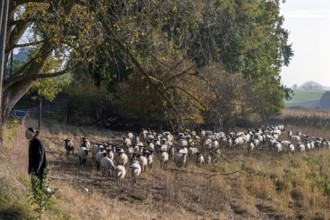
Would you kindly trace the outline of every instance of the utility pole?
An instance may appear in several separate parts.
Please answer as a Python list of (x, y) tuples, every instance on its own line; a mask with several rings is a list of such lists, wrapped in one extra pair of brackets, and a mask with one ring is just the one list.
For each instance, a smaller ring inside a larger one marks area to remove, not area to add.
[(6, 59), (5, 54), (6, 36), (7, 30), (8, 12), (8, 8), (9, 0), (0, 0), (1, 1), (0, 16), (0, 147), (2, 147), (3, 140), (2, 137), (2, 127), (4, 122), (3, 111), (2, 113), (3, 105), (3, 85), (5, 70), (6, 62), (5, 64)]

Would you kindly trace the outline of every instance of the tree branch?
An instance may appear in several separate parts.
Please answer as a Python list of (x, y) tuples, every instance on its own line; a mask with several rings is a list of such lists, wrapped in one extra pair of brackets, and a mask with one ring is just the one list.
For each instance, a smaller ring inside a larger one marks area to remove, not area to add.
[(13, 45), (8, 48), (7, 47), (6, 53), (8, 53), (15, 48), (22, 47), (26, 47), (31, 46), (38, 45), (45, 42), (45, 40), (40, 40), (42, 41), (30, 42), (32, 43), (19, 44)]
[(33, 74), (29, 75), (21, 75), (12, 77), (8, 82), (5, 82), (5, 90), (16, 83), (20, 82), (21, 81), (26, 81), (31, 80), (33, 81), (37, 79), (47, 78), (60, 76), (66, 74), (71, 70), (73, 69), (67, 68), (66, 69), (61, 71), (50, 73)]
[(183, 88), (179, 86), (173, 85), (170, 86), (166, 88), (166, 89), (161, 92), (164, 93), (169, 90), (172, 89), (178, 89), (182, 91), (194, 100), (203, 108), (200, 109), (205, 110), (206, 108), (206, 106), (192, 94)]

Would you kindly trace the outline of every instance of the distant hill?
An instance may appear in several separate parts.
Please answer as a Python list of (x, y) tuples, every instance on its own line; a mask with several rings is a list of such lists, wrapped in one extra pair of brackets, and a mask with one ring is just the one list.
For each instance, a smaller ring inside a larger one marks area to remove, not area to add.
[[(321, 108), (320, 101), (320, 100), (322, 96), (326, 91), (327, 90), (294, 90), (295, 95), (294, 95), (292, 99), (288, 101), (285, 101), (286, 107), (296, 107), (315, 108)], [(328, 89), (329, 91), (330, 89), (330, 88)]]

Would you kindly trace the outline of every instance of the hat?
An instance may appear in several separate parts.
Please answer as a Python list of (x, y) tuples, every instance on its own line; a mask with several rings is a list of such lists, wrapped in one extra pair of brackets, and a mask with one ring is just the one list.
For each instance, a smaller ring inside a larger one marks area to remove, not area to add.
[(32, 131), (30, 132), (36, 133), (36, 130), (30, 127), (26, 130)]

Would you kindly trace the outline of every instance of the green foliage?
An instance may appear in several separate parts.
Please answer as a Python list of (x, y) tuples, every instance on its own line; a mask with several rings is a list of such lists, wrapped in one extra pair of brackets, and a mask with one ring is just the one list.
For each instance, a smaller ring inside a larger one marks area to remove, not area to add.
[(95, 86), (93, 81), (90, 78), (84, 77), (69, 85), (65, 92), (68, 94), (67, 105), (67, 124), (86, 123), (89, 119), (102, 121), (102, 119), (106, 118), (107, 112), (109, 109), (109, 101), (111, 100), (111, 96), (104, 87), (99, 88)]
[[(68, 123), (73, 123), (87, 116), (99, 121), (114, 115), (113, 111), (105, 110), (115, 104), (118, 110), (117, 114), (136, 120), (149, 114), (151, 123), (165, 122), (178, 123), (182, 126), (204, 123), (203, 111), (210, 110), (221, 113), (219, 117), (222, 123), (232, 117), (253, 120), (280, 113), (284, 105), (283, 99), (289, 95), (289, 90), (281, 85), (279, 74), (282, 66), (288, 64), (293, 54), (291, 46), (287, 44), (288, 32), (282, 26), (284, 20), (280, 13), (279, 1), (258, 0), (244, 1), (231, 0), (219, 1), (186, 0), (162, 1), (141, 1), (129, 0), (124, 3), (117, 1), (84, 1), (77, 5), (75, 1), (67, 1), (39, 3), (27, 3), (24, 10), (18, 8), (16, 13), (19, 19), (36, 19), (33, 26), (34, 40), (44, 39), (51, 47), (43, 48), (48, 52), (46, 57), (40, 56), (40, 47), (30, 59), (37, 59), (41, 71), (60, 71), (61, 64), (66, 63), (69, 67), (77, 66), (73, 76), (75, 80), (81, 80), (83, 75), (89, 75), (94, 81), (86, 81), (85, 86), (80, 82), (74, 83), (74, 88), (69, 89)], [(228, 87), (234, 93), (215, 93), (219, 85), (210, 82), (212, 94), (207, 94), (199, 88), (205, 88), (201, 78), (212, 80), (213, 76), (203, 75), (202, 70), (215, 62), (226, 72)], [(62, 79), (34, 83), (35, 91), (51, 100), (67, 81)], [(218, 96), (222, 104), (216, 104), (212, 96)], [(235, 86), (235, 81), (239, 81), (239, 86)], [(214, 102), (209, 106), (205, 103)], [(110, 102), (116, 98), (116, 103)], [(129, 108), (124, 107), (129, 104)]]
[(47, 100), (49, 101), (53, 101), (60, 92), (62, 92), (63, 88), (68, 85), (69, 85), (71, 77), (67, 75), (63, 75), (55, 78), (52, 78), (40, 79), (36, 81), (30, 91), (31, 92), (36, 91), (39, 97), (43, 97)]
[[(40, 219), (44, 211), (45, 211), (49, 210), (54, 203), (54, 198), (55, 190), (51, 191), (48, 186), (47, 181), (43, 181), (42, 188), (40, 188), (40, 179), (36, 176), (31, 177), (33, 178), (34, 183), (33, 188), (27, 199), (28, 199), (33, 207), (33, 209), (38, 216), (39, 220)], [(44, 178), (44, 180), (47, 180), (48, 171), (45, 171)]]
[(205, 77), (205, 79), (208, 83), (205, 92), (209, 94), (214, 94), (209, 99), (209, 109), (205, 113), (205, 124), (209, 127), (214, 129), (218, 129), (220, 127), (226, 127), (235, 126), (239, 121), (244, 122), (253, 121), (253, 105), (252, 98), (253, 94), (251, 88), (243, 77), (239, 75), (235, 75), (225, 72), (221, 66), (216, 64), (213, 64), (203, 70)]
[(201, 97), (206, 97), (205, 91), (203, 91), (203, 86), (205, 83), (200, 78), (193, 75), (191, 70), (181, 70), (188, 63), (177, 66), (171, 73), (165, 72), (158, 68), (151, 65), (148, 68), (148, 74), (156, 81), (155, 84), (150, 83), (147, 79), (136, 74), (131, 74), (129, 78), (125, 83), (121, 83), (118, 92), (118, 97), (117, 97), (114, 105), (117, 110), (117, 114), (121, 115), (122, 118), (134, 121), (141, 126), (153, 127), (154, 126), (187, 126), (195, 124), (201, 124), (203, 120), (201, 115), (204, 101)]

